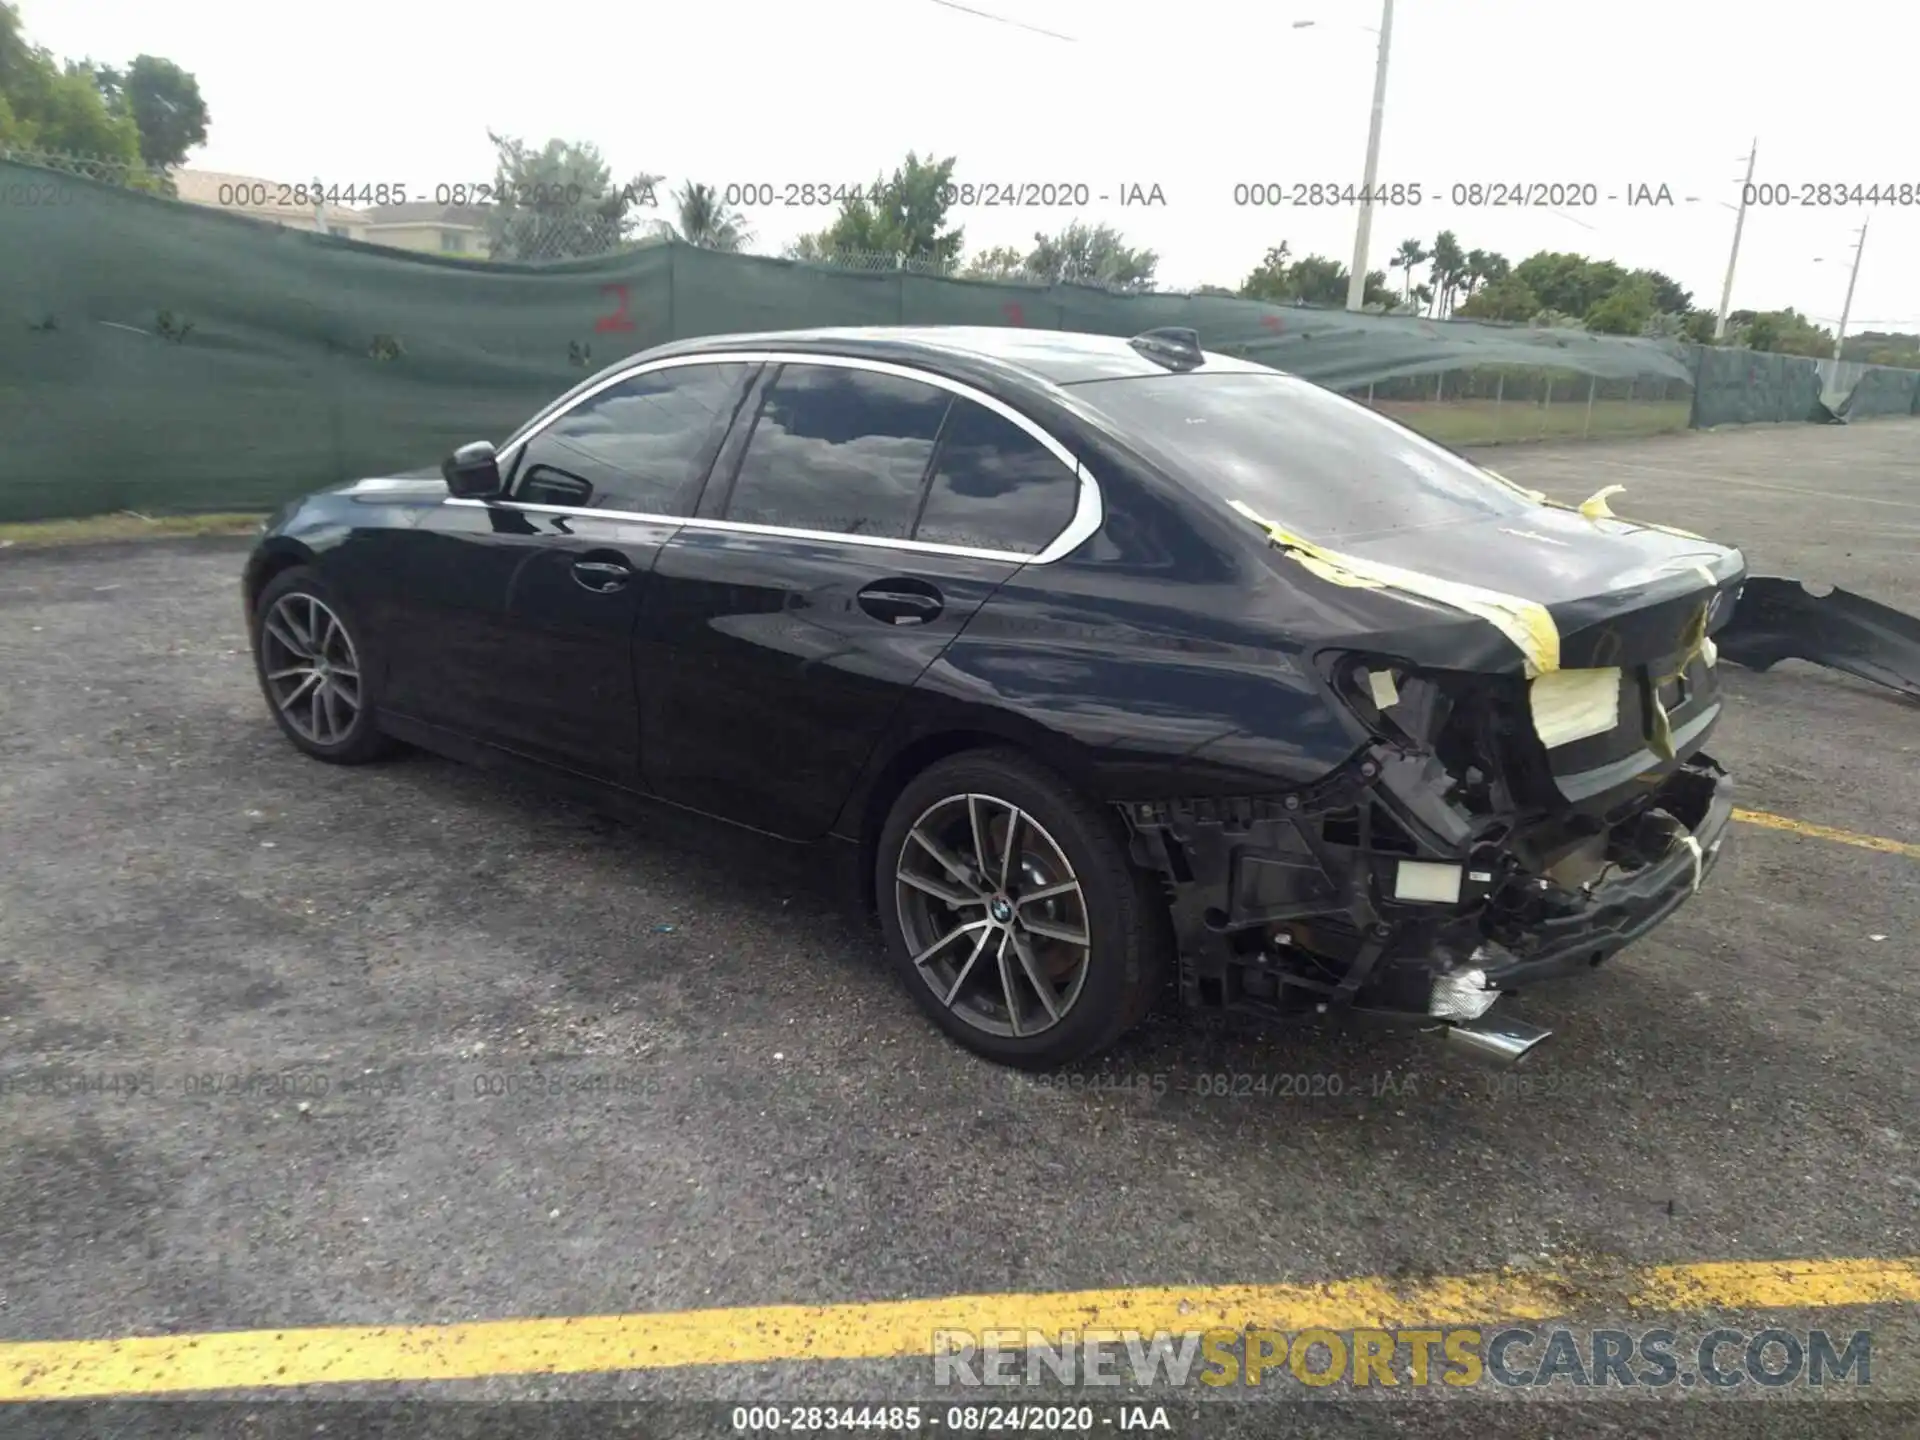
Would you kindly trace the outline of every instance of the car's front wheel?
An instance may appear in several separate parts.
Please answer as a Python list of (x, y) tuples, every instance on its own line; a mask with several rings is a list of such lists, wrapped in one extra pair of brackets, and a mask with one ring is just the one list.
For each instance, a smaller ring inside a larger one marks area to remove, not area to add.
[(260, 685), (277, 725), (294, 745), (310, 756), (334, 763), (362, 763), (387, 754), (396, 746), (378, 727), (373, 701), (369, 645), (351, 610), (315, 570), (302, 566), (283, 571), (264, 586), (256, 603), (253, 626), (253, 652)]
[(1171, 945), (1164, 903), (1147, 877), (1131, 864), (1117, 817), (1081, 797), (1064, 781), (1017, 752), (981, 750), (940, 761), (909, 783), (893, 806), (877, 847), (876, 894), (890, 954), (917, 1002), (953, 1039), (998, 1062), (1027, 1069), (1050, 1069), (1106, 1048), (1143, 1018), (1162, 986)]

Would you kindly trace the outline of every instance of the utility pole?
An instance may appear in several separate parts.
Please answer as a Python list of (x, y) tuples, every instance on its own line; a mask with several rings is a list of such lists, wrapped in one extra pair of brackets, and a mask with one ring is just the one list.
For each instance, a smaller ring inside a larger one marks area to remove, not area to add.
[(1841, 357), (1853, 297), (1868, 225), (1867, 219), (1863, 221), (1856, 244), (1856, 251), (1837, 332), (1834, 354), (1834, 358), (1837, 362)]
[(1372, 196), (1377, 182), (1378, 163), (1389, 62), (1393, 0), (1382, 0), (1382, 12), (1363, 185), (1347, 301), (1348, 311), (1361, 311), (1364, 303), (1373, 206)]
[(1757, 136), (1747, 158), (1747, 169), (1743, 183), (1731, 248), (1714, 334), (1716, 342), (1724, 338), (1738, 253), (1757, 155)]

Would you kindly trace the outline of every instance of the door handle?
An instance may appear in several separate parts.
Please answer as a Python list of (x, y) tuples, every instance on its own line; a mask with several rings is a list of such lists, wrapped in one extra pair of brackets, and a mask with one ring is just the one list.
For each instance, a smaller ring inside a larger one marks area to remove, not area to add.
[(857, 596), (861, 608), (875, 618), (894, 625), (923, 624), (937, 618), (944, 610), (944, 600), (935, 588), (923, 582), (896, 580), (876, 583), (862, 589)]
[(572, 564), (571, 571), (576, 583), (589, 590), (598, 593), (609, 593), (624, 587), (634, 572), (629, 566), (617, 562), (605, 561), (581, 560)]

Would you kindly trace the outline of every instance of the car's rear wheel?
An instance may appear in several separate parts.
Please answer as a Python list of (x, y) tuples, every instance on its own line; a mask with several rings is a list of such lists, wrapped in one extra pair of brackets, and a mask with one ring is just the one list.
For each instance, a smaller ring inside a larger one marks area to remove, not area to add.
[(263, 589), (255, 604), (253, 647), (257, 676), (273, 717), (286, 737), (307, 755), (334, 763), (363, 763), (390, 753), (396, 744), (378, 728), (369, 645), (351, 609), (313, 569), (301, 565), (277, 574)]
[(891, 810), (877, 847), (876, 892), (889, 951), (912, 995), (938, 1025), (959, 1042), (997, 1062), (1028, 1069), (1051, 1069), (1107, 1047), (1142, 1019), (1162, 986), (1170, 943), (1165, 906), (1148, 878), (1130, 863), (1118, 819), (1075, 793), (1064, 781), (1017, 752), (982, 750), (941, 761), (908, 783)]

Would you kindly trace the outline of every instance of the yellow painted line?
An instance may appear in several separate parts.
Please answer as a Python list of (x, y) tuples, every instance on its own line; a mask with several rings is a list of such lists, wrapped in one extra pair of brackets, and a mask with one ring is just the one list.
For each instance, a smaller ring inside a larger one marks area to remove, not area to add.
[(972, 1295), (893, 1302), (768, 1306), (665, 1313), (522, 1319), (443, 1325), (334, 1327), (0, 1344), (0, 1400), (63, 1399), (365, 1382), (443, 1381), (523, 1374), (556, 1375), (730, 1364), (931, 1357), (934, 1331), (1011, 1329), (1057, 1336), (1062, 1330), (1128, 1330), (1190, 1334), (1216, 1329), (1339, 1330), (1550, 1319), (1586, 1310), (1688, 1312), (1711, 1306), (1744, 1310), (1920, 1303), (1920, 1256), (1911, 1258), (1713, 1262), (1650, 1267), (1596, 1277), (1510, 1271), (1404, 1282), (1365, 1277), (1319, 1284), (1176, 1287)]
[(1732, 813), (1735, 820), (1753, 825), (1850, 845), (1866, 849), (1920, 859), (1920, 845), (1807, 822), (1769, 813), (1735, 808)]

